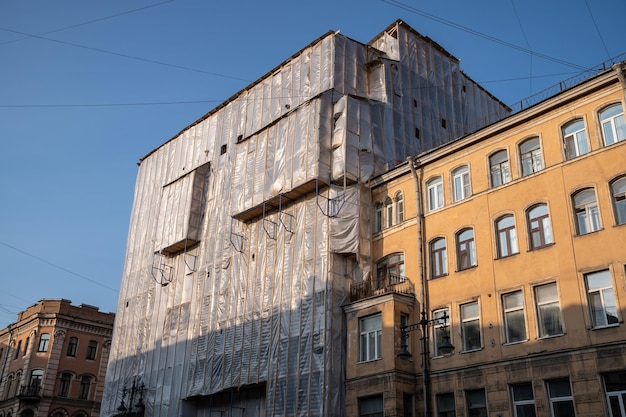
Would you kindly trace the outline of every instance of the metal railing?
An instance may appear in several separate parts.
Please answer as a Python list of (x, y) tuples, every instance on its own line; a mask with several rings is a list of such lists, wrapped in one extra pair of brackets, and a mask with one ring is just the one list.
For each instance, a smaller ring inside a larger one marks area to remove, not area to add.
[(358, 282), (351, 285), (350, 294), (351, 301), (356, 301), (377, 295), (389, 293), (397, 293), (414, 295), (415, 291), (414, 284), (407, 277), (391, 273), (386, 273), (365, 281)]

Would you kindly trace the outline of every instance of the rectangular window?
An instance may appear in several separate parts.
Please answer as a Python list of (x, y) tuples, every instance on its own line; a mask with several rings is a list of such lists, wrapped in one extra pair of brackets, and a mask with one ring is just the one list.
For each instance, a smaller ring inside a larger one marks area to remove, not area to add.
[(46, 333), (42, 333), (44, 334), (41, 334), (39, 343), (38, 348), (38, 352), (46, 352), (48, 349), (50, 338), (50, 334)]
[(413, 396), (410, 394), (404, 393), (403, 396), (403, 417), (413, 417)]
[(502, 300), (506, 338), (506, 343), (513, 343), (527, 340), (525, 325), (524, 302), (522, 290), (502, 295)]
[(480, 349), (482, 346), (481, 341), (480, 326), (479, 309), (478, 302), (474, 302), (462, 305), (461, 306), (461, 312), (463, 347), (463, 351), (470, 351)]
[(87, 350), (86, 359), (93, 360), (95, 360), (96, 356), (97, 349), (98, 343), (95, 341), (90, 341), (88, 345)]
[[(401, 328), (405, 327), (409, 325), (409, 316), (406, 314), (401, 314), (400, 317), (400, 326)], [(403, 341), (406, 345), (407, 351), (409, 352), (411, 351), (410, 346), (410, 337), (408, 337), (408, 332), (407, 332), (403, 335), (401, 335), (401, 337), (405, 337), (405, 340)]]
[(511, 385), (511, 392), (513, 403), (514, 417), (536, 417), (535, 405), (533, 391), (531, 383), (524, 383), (520, 384)]
[(449, 327), (449, 322), (444, 323), (444, 315), (448, 321), (450, 319), (449, 310), (446, 308), (433, 311), (432, 315), (434, 322), (433, 328), (434, 338), (433, 336), (434, 344), (432, 351), (435, 357), (443, 356), (445, 354), (439, 351), (439, 346), (442, 346), (444, 336), (450, 336)]
[(68, 397), (70, 389), (72, 374), (68, 373), (63, 373), (61, 376), (59, 388), (59, 394), (57, 394), (61, 397)]
[(551, 283), (535, 287), (535, 296), (539, 330), (539, 337), (546, 337), (558, 335), (563, 335), (563, 330), (562, 321), (559, 301), (556, 283)]
[(479, 389), (465, 392), (468, 414), (469, 417), (488, 417), (487, 409), (487, 405), (485, 393), (485, 389)]
[(75, 357), (77, 352), (78, 340), (76, 337), (71, 337), (69, 340), (66, 355), (71, 357)]
[(603, 375), (604, 385), (606, 393), (608, 406), (610, 407), (612, 417), (626, 417), (626, 371), (620, 371), (618, 372), (614, 372)]
[(382, 318), (381, 314), (371, 316), (360, 319), (359, 323), (360, 339), (359, 348), (360, 352), (359, 357), (359, 362), (365, 362), (375, 360), (381, 358), (382, 332)]
[(584, 275), (588, 296), (588, 301), (593, 324), (594, 327), (603, 327), (613, 325), (617, 325), (619, 322), (617, 314), (617, 309), (611, 277), (609, 270), (604, 270)]
[(436, 395), (437, 417), (456, 417), (456, 408), (455, 404), (454, 393), (445, 393)]
[(373, 396), (364, 398), (358, 398), (359, 417), (384, 417), (383, 406), (383, 397), (384, 396), (380, 395)]
[(550, 404), (551, 414), (552, 417), (575, 416), (573, 398), (571, 393), (571, 389), (568, 378), (551, 380), (547, 381), (547, 387)]
[(89, 376), (83, 376), (81, 380), (80, 387), (79, 395), (79, 399), (88, 399), (89, 397), (91, 382), (91, 377)]

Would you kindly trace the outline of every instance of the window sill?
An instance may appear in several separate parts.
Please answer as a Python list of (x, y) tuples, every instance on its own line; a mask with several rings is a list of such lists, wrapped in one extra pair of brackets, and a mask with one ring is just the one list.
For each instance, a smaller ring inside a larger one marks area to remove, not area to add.
[(583, 237), (588, 235), (592, 235), (602, 231), (605, 229), (603, 228), (599, 228), (599, 229), (582, 234), (577, 234), (573, 236), (576, 238), (578, 238)]
[(555, 242), (553, 242), (545, 245), (532, 248), (527, 251), (530, 252), (541, 250), (544, 249), (549, 248), (555, 245)]
[(461, 269), (457, 269), (455, 272), (457, 273), (471, 270), (477, 268), (478, 265), (476, 264), (477, 265), (473, 265), (466, 268)]
[(617, 328), (621, 326), (622, 322), (621, 320), (620, 322), (612, 324), (610, 324), (602, 326), (598, 326), (590, 328), (588, 330), (595, 331), (607, 329)]
[(467, 350), (459, 352), (461, 354), (465, 354), (477, 352), (481, 351), (485, 348), (484, 347), (480, 347), (472, 350)]
[(561, 334), (550, 335), (542, 336), (539, 337), (535, 340), (545, 340), (560, 337), (565, 335), (565, 333), (561, 333)]
[(529, 339), (524, 339), (526, 340), (522, 340), (513, 342), (507, 342), (502, 345), (504, 346), (510, 346), (517, 345), (525, 343), (529, 341)]
[(434, 276), (430, 278), (431, 281), (434, 280), (440, 279), (449, 276), (448, 272), (437, 276)]
[(356, 365), (372, 363), (378, 361), (382, 360), (382, 358), (375, 358), (377, 359), (373, 359), (364, 361), (357, 361)]
[(514, 257), (517, 255), (519, 255), (519, 252), (517, 252), (509, 255), (497, 257), (498, 258), (494, 258), (494, 260), (502, 260)]

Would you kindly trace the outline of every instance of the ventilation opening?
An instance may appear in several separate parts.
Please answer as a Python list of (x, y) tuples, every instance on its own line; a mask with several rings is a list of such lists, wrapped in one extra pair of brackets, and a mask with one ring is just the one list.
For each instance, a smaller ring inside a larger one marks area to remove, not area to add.
[(441, 119), (441, 127), (445, 129), (447, 127), (447, 123), (446, 119)]
[(222, 155), (226, 153), (227, 151), (227, 146), (228, 145), (225, 144), (221, 145), (220, 154)]

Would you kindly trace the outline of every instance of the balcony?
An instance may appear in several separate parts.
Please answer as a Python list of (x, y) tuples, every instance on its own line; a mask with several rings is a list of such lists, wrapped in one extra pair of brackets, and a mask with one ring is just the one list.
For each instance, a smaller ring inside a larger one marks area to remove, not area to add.
[(37, 400), (41, 399), (42, 393), (42, 387), (39, 385), (32, 385), (26, 386), (22, 385), (17, 395), (21, 400)]
[(352, 284), (350, 291), (350, 301), (352, 302), (379, 295), (390, 293), (397, 293), (402, 294), (415, 295), (415, 290), (414, 285), (409, 278), (399, 275), (391, 273), (387, 273), (368, 280)]

